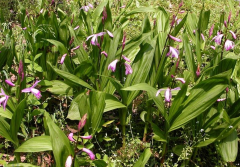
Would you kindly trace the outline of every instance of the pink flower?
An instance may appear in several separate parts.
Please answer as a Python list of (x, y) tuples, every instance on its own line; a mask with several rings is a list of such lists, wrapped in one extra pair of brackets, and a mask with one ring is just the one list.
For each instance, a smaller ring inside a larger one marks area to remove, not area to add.
[(10, 86), (14, 87), (15, 85), (15, 84), (8, 80), (5, 80), (6, 83)]
[(238, 38), (236, 36), (236, 35), (233, 31), (229, 30), (229, 31), (234, 39)]
[(27, 28), (28, 27), (24, 27), (23, 29), (22, 27), (22, 30), (26, 30)]
[(79, 136), (83, 139), (92, 139), (92, 135), (88, 135), (90, 136)]
[(201, 36), (203, 40), (204, 42), (205, 40), (205, 38), (203, 34), (201, 32)]
[(104, 54), (105, 57), (108, 57), (108, 54), (104, 51), (102, 51), (101, 54)]
[(228, 23), (230, 23), (231, 17), (231, 10), (228, 17)]
[(71, 141), (75, 142), (75, 140), (73, 138), (73, 133), (71, 133), (68, 135), (68, 139)]
[(106, 30), (109, 36), (112, 38), (114, 37), (112, 33), (110, 31)]
[(132, 74), (133, 71), (130, 65), (126, 63), (124, 63), (125, 67), (125, 75)]
[(225, 44), (224, 48), (225, 46), (226, 51), (227, 51), (234, 48), (234, 42), (229, 40), (226, 40)]
[(115, 60), (109, 64), (108, 69), (109, 71), (111, 68), (112, 72), (115, 72), (116, 68), (116, 65), (119, 60), (117, 59)]
[(172, 55), (172, 57), (178, 58), (179, 52), (177, 49), (170, 46), (169, 49), (169, 51), (166, 56), (168, 56)]
[(215, 46), (210, 46), (214, 51), (216, 49)]
[(224, 21), (224, 25), (227, 29), (227, 23), (228, 22)]
[(65, 167), (71, 167), (72, 163), (72, 159), (73, 159), (71, 155), (70, 154), (67, 158), (66, 162), (65, 163)]
[(158, 96), (159, 95), (161, 91), (165, 90), (165, 95), (164, 93), (165, 98), (165, 102), (170, 102), (172, 97), (171, 89), (172, 90), (180, 90), (180, 87), (177, 87), (173, 89), (168, 88), (166, 89), (160, 89), (157, 91), (156, 96)]
[(68, 55), (66, 54), (65, 54), (61, 57), (60, 64), (63, 64), (64, 61), (66, 56)]
[(19, 63), (18, 73), (21, 78), (21, 83), (23, 81), (24, 77), (23, 63), (21, 59)]
[(77, 26), (73, 29), (75, 30), (79, 29), (80, 26)]
[(76, 50), (80, 48), (80, 46), (76, 46), (75, 48), (71, 49), (72, 51)]
[(118, 8), (125, 8), (127, 6), (125, 5), (122, 6)]
[(89, 12), (88, 11), (91, 7), (93, 10), (93, 5), (89, 3), (88, 4), (87, 6), (83, 6), (79, 9), (81, 10), (82, 8), (85, 12)]
[(125, 46), (126, 36), (125, 32), (123, 37), (122, 44), (122, 50), (124, 50)]
[[(8, 100), (9, 96), (5, 94), (5, 92), (3, 91), (3, 89), (1, 88), (1, 93), (0, 93), (0, 96), (4, 96), (0, 98), (0, 107), (1, 107), (1, 105), (3, 105), (4, 110), (6, 110), (7, 100)], [(2, 104), (2, 103), (4, 103)]]
[(184, 78), (176, 78), (175, 80), (182, 82), (184, 85), (185, 81)]
[(215, 24), (213, 24), (210, 29), (209, 32), (209, 36), (210, 38), (213, 32), (214, 26), (214, 25)]
[(182, 0), (179, 5), (179, 8), (181, 8), (183, 4), (183, 0)]
[(218, 31), (217, 36), (216, 36), (211, 40), (215, 40), (215, 41), (219, 46), (221, 43), (221, 39), (222, 41), (223, 34), (220, 34)]
[(131, 62), (131, 60), (123, 55), (122, 54), (123, 59), (127, 61), (127, 62)]
[(86, 148), (83, 148), (82, 151), (86, 152), (89, 156), (91, 160), (94, 160), (95, 158), (95, 156), (92, 151)]
[(177, 42), (182, 42), (182, 40), (173, 36), (169, 35), (169, 37), (173, 40)]
[(37, 89), (34, 88), (37, 86), (37, 85), (41, 80), (37, 81), (32, 85), (34, 86), (27, 88), (26, 88), (21, 91), (22, 92), (26, 93), (30, 92), (38, 99), (42, 98), (41, 97), (41, 92)]
[(81, 119), (79, 122), (78, 127), (78, 131), (79, 131), (85, 126), (87, 118), (87, 114), (85, 114)]
[(225, 98), (220, 98), (222, 99), (217, 99), (217, 102), (223, 101), (227, 99)]
[(91, 43), (92, 45), (96, 45), (99, 46), (100, 44), (99, 45), (97, 38), (100, 36), (102, 36), (106, 33), (104, 32), (99, 32), (101, 33), (94, 34), (87, 37), (86, 41), (88, 41), (91, 37)]

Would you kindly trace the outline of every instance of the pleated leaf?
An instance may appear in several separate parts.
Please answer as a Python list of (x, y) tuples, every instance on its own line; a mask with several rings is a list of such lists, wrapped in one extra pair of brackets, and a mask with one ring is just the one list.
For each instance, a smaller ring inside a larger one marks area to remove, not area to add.
[(135, 163), (133, 167), (145, 167), (145, 166), (152, 154), (151, 150), (149, 149), (151, 148), (146, 148), (142, 154), (141, 155), (137, 162)]

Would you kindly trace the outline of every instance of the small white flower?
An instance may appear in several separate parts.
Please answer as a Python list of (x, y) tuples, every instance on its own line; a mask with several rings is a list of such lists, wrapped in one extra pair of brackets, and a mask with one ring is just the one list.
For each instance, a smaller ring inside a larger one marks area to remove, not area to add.
[(234, 128), (232, 127), (234, 126), (229, 126), (230, 129)]
[(204, 132), (204, 129), (201, 129), (200, 132)]

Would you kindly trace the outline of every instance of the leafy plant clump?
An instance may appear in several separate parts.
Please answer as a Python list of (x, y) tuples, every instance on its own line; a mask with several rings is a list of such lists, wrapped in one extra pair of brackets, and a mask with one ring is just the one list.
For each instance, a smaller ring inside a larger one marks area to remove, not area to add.
[[(160, 2), (146, 1), (87, 1), (69, 0), (65, 1), (51, 0), (33, 1), (35, 8), (30, 7), (27, 1), (13, 2), (10, 16), (1, 9), (0, 54), (1, 83), (0, 102), (0, 141), (1, 157), (0, 164), (7, 166), (15, 165), (20, 166), (63, 166), (67, 167), (80, 166), (131, 166), (135, 167), (152, 166), (172, 167), (183, 166), (239, 166), (239, 140), (240, 118), (239, 73), (240, 69), (239, 58), (240, 51), (239, 42), (239, 5), (237, 1), (228, 0), (223, 9), (217, 12), (212, 6), (212, 1), (169, 1)], [(219, 2), (216, 6), (223, 4)]]

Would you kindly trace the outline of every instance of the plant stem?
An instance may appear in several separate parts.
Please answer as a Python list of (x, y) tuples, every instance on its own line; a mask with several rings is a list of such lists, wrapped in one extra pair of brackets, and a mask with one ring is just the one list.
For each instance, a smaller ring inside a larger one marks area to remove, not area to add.
[(16, 152), (14, 153), (17, 161), (17, 163), (21, 163), (20, 153), (18, 152)]
[(126, 143), (126, 120), (127, 112), (127, 108), (123, 108), (121, 111), (120, 116), (120, 123), (122, 127), (122, 143), (123, 143), (122, 147), (125, 147)]
[(149, 100), (145, 103), (147, 103), (147, 116), (145, 122), (144, 132), (143, 137), (143, 142), (146, 142), (147, 132), (148, 126), (150, 121), (151, 111), (152, 113), (151, 108), (151, 100)]

